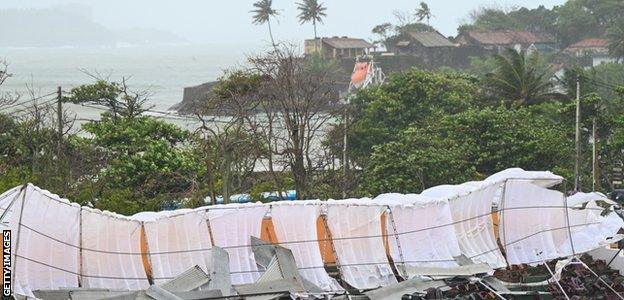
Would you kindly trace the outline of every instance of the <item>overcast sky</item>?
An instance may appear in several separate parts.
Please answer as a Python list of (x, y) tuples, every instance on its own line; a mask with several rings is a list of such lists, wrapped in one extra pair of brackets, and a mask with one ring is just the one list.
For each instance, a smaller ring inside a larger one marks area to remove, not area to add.
[[(45, 7), (58, 4), (81, 3), (92, 7), (94, 20), (110, 28), (133, 28), (138, 27), (159, 29), (169, 31), (192, 42), (203, 43), (236, 44), (252, 47), (266, 45), (268, 38), (266, 26), (255, 26), (251, 24), (251, 16), (249, 12), (252, 8), (252, 0), (81, 0), (0, 0), (0, 8), (12, 8)], [(337, 35), (369, 38), (371, 27), (384, 22), (394, 21), (393, 11), (397, 10), (413, 12), (420, 1), (416, 0), (325, 0), (328, 15), (325, 24), (319, 26), (319, 35), (324, 36)], [(565, 0), (428, 0), (434, 16), (430, 24), (446, 35), (455, 35), (457, 26), (468, 18), (469, 13), (473, 10), (485, 6), (494, 6), (505, 8), (516, 6), (536, 7), (541, 4), (549, 7), (562, 4)], [(277, 39), (287, 41), (300, 41), (313, 35), (312, 25), (300, 26), (296, 20), (296, 0), (274, 0), (274, 7), (280, 10), (279, 23), (274, 25), (274, 33)]]

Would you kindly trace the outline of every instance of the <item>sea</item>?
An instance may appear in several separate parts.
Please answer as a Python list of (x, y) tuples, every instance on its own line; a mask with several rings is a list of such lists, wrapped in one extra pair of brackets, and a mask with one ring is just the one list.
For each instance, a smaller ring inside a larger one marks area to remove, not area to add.
[[(0, 88), (0, 92), (21, 93), (20, 102), (36, 97), (44, 96), (56, 92), (58, 85), (66, 92), (77, 86), (95, 82), (94, 76), (106, 78), (112, 81), (120, 81), (125, 77), (130, 89), (150, 92), (150, 99), (148, 105), (159, 111), (167, 111), (175, 104), (183, 100), (183, 88), (217, 80), (226, 70), (244, 66), (249, 56), (254, 54), (253, 47), (236, 45), (183, 44), (185, 45), (156, 45), (101, 47), (61, 47), (39, 48), (0, 48), (0, 59), (6, 60), (9, 65), (9, 73), (14, 74)], [(86, 120), (97, 119), (103, 111), (95, 108), (73, 105), (66, 105), (67, 110), (74, 114), (79, 121), (77, 126)], [(176, 123), (185, 123), (172, 118), (166, 118)], [(42, 102), (53, 96), (41, 98)]]

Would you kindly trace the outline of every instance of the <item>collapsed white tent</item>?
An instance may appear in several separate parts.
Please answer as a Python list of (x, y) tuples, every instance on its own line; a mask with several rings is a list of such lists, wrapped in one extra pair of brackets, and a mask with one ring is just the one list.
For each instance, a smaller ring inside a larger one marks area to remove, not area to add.
[(149, 281), (142, 261), (141, 240), (141, 222), (117, 214), (86, 208), (82, 208), (81, 221), (82, 228), (80, 236), (82, 240), (81, 244), (82, 250), (80, 254), (82, 269), (83, 286), (90, 288), (106, 288), (126, 290), (137, 290), (149, 287)]
[[(448, 200), (433, 198), (415, 194), (384, 194), (373, 199), (376, 204), (388, 206), (389, 213), (386, 219), (386, 228), (391, 256), (397, 269), (401, 272), (406, 272), (403, 266), (424, 267), (454, 267), (458, 265), (453, 258), (461, 254)], [(411, 277), (408, 272), (404, 277)]]
[(262, 220), (267, 213), (269, 206), (257, 204), (230, 204), (221, 206), (214, 208), (208, 208), (207, 218), (210, 225), (214, 245), (225, 249), (229, 254), (231, 278), (232, 284), (247, 284), (255, 282), (260, 277), (261, 273), (256, 263), (250, 244), (250, 236), (259, 237), (261, 233)]
[(211, 256), (210, 249), (213, 247), (209, 238), (210, 234), (207, 222), (205, 210), (181, 210), (178, 214), (166, 216), (161, 216), (152, 221), (145, 222), (144, 225), (147, 242), (149, 246), (149, 259), (155, 284), (160, 284), (164, 283), (192, 267), (197, 265), (202, 268), (205, 272), (210, 272), (209, 267), (211, 264)]
[(491, 217), (493, 201), (499, 188), (499, 183), (481, 182), (470, 182), (459, 185), (444, 185), (435, 187), (425, 190), (422, 194), (427, 196), (440, 198), (449, 200), (450, 208), (461, 252), (472, 261), (480, 263), (486, 263), (493, 268), (501, 268), (507, 266), (504, 258), (497, 244), (494, 233), (493, 222)]
[[(156, 283), (178, 275), (189, 266), (207, 267), (207, 253), (214, 246), (223, 247), (229, 255), (232, 284), (252, 283), (265, 271), (256, 264), (250, 245), (250, 236), (261, 237), (262, 219), (271, 215), (278, 242), (291, 249), (302, 276), (329, 293), (341, 290), (325, 270), (318, 243), (316, 220), (325, 213), (337, 266), (344, 281), (358, 289), (371, 289), (397, 282), (388, 258), (392, 260), (401, 277), (410, 277), (401, 266), (455, 267), (454, 257), (462, 254), (476, 262), (484, 262), (496, 268), (514, 264), (527, 264), (590, 251), (622, 238), (616, 234), (624, 225), (622, 219), (611, 209), (603, 209), (595, 203), (605, 200), (603, 195), (580, 195), (566, 199), (562, 193), (548, 189), (562, 180), (549, 172), (530, 172), (514, 169), (499, 173), (483, 181), (431, 188), (418, 195), (387, 194), (371, 199), (316, 201), (297, 201), (288, 203), (223, 205), (171, 212), (143, 213), (128, 217), (79, 206), (31, 185), (16, 188), (0, 195), (3, 228), (9, 228), (13, 232), (14, 293), (33, 298), (33, 290), (84, 287), (101, 287), (134, 290), (147, 288), (150, 278)], [(491, 207), (497, 207), (500, 220), (498, 239), (494, 227)], [(506, 246), (499, 250), (498, 242)], [(388, 243), (388, 252), (383, 241)]]
[(332, 200), (327, 201), (327, 223), (332, 236), (334, 247), (337, 257), (337, 262), (344, 280), (352, 286), (358, 289), (372, 289), (398, 282), (394, 276), (386, 256), (381, 227), (381, 216), (385, 209), (385, 206), (374, 205), (370, 199), (349, 199), (340, 201)]
[(14, 293), (35, 298), (31, 291), (39, 289), (55, 289), (63, 287), (78, 287), (80, 233), (80, 206), (61, 199), (56, 195), (41, 190), (31, 185), (29, 185), (13, 196), (14, 201), (8, 204), (12, 208), (9, 220), (9, 227), (13, 234), (12, 239), (13, 247), (12, 252)]
[[(314, 201), (288, 201), (276, 203), (271, 205), (271, 217), (278, 240), (282, 246), (291, 250), (301, 274), (304, 278), (319, 287), (325, 291), (332, 291), (341, 292), (343, 289), (334, 278), (331, 278), (324, 268), (324, 264), (317, 239), (317, 220), (321, 213), (321, 205), (324, 203), (315, 199)], [(291, 230), (294, 228), (298, 228), (298, 230)]]

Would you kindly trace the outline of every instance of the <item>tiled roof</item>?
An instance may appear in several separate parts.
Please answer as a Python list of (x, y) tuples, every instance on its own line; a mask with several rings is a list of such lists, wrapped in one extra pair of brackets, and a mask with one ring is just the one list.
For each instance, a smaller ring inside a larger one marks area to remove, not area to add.
[(371, 48), (374, 46), (368, 42), (363, 39), (353, 38), (346, 38), (342, 37), (342, 38), (335, 37), (333, 38), (322, 38), (323, 43), (325, 43), (334, 48), (338, 49), (342, 49), (365, 48)]
[(569, 46), (568, 48), (574, 49), (575, 48), (606, 48), (610, 42), (606, 39), (598, 38), (588, 38), (590, 39), (585, 39), (577, 42)]
[(554, 37), (550, 34), (541, 32), (517, 31), (505, 30), (507, 31), (469, 31), (464, 34), (468, 35), (472, 39), (483, 45), (501, 45), (524, 44), (531, 44), (554, 43), (555, 41)]
[(429, 31), (424, 32), (409, 32), (408, 34), (414, 39), (419, 42), (426, 47), (452, 47), (455, 45), (449, 41), (446, 37), (437, 32)]

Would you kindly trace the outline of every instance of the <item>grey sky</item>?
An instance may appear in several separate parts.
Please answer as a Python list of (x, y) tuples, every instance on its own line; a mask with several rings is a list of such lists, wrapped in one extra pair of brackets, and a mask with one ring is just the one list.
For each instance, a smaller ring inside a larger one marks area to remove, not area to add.
[[(110, 28), (127, 28), (140, 27), (160, 29), (174, 33), (192, 42), (223, 44), (237, 44), (252, 48), (266, 45), (268, 38), (266, 26), (252, 26), (250, 12), (254, 0), (177, 0), (173, 1), (145, 0), (1, 0), (0, 8), (11, 8), (42, 7), (59, 4), (78, 3), (89, 5), (93, 8), (93, 16), (96, 21)], [(370, 30), (373, 26), (388, 21), (394, 21), (393, 11), (398, 10), (413, 12), (420, 0), (323, 0), (328, 8), (328, 16), (325, 23), (319, 26), (320, 36), (342, 35), (371, 38)], [(446, 35), (454, 35), (457, 27), (474, 9), (485, 6), (495, 6), (506, 8), (517, 6), (536, 7), (541, 4), (550, 7), (564, 3), (566, 0), (428, 0), (434, 16), (430, 24)], [(277, 39), (288, 41), (300, 41), (311, 36), (314, 32), (311, 25), (300, 26), (296, 20), (296, 0), (274, 0), (274, 5), (280, 12), (279, 23), (274, 25), (274, 33)]]

